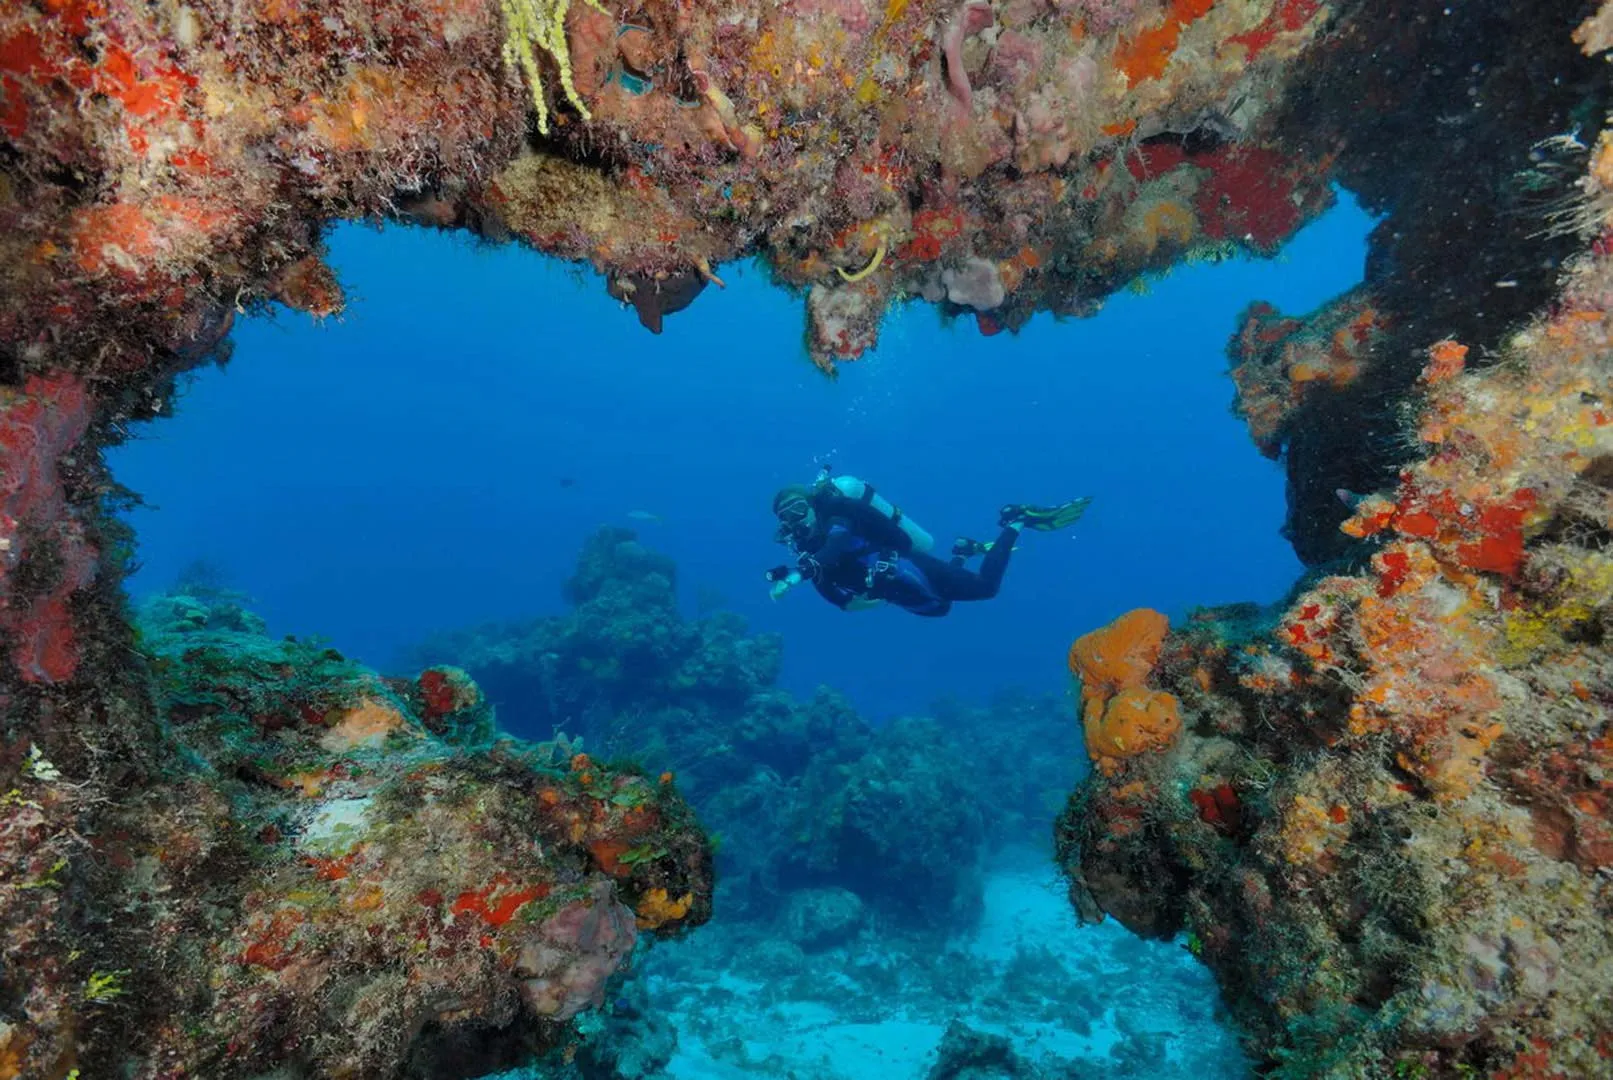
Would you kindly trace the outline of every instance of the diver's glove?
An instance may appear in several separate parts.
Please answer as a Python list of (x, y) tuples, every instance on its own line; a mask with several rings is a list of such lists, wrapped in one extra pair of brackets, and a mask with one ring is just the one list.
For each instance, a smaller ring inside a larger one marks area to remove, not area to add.
[(791, 588), (803, 580), (801, 573), (797, 570), (781, 565), (767, 571), (765, 576), (771, 584), (769, 592), (771, 598), (775, 602)]
[(953, 543), (952, 554), (956, 559), (966, 561), (978, 555), (982, 555), (990, 551), (994, 545), (991, 541), (984, 542), (965, 537), (960, 537)]

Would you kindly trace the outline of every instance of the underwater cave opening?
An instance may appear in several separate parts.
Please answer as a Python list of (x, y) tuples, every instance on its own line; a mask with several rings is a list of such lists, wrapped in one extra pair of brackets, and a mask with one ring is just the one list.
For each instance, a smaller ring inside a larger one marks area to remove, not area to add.
[[(141, 567), (128, 584), (135, 597), (162, 590), (200, 562), (247, 596), (275, 633), (317, 634), (356, 659), (389, 670), (412, 644), (444, 629), (555, 612), (585, 538), (603, 523), (630, 528), (676, 562), (686, 609), (727, 609), (786, 639), (782, 686), (801, 695), (829, 683), (874, 718), (920, 709), (944, 694), (979, 701), (1010, 685), (1057, 691), (1066, 685), (1063, 656), (1072, 636), (1139, 605), (1179, 617), (1194, 605), (1279, 599), (1301, 569), (1282, 536), (1282, 470), (1253, 452), (1244, 425), (1232, 412), (1225, 346), (1245, 305), (1261, 298), (1288, 312), (1308, 311), (1360, 281), (1369, 218), (1349, 197), (1294, 238), (1277, 258), (1190, 263), (1110, 301), (1096, 318), (1057, 321), (1040, 315), (1016, 335), (978, 336), (970, 319), (945, 326), (925, 304), (893, 310), (877, 351), (827, 382), (801, 357), (799, 304), (750, 266), (721, 269), (729, 288), (707, 292), (652, 337), (589, 275), (514, 247), (492, 248), (426, 229), (338, 227), (329, 258), (350, 296), (346, 313), (326, 326), (286, 313), (241, 322), (229, 366), (190, 374), (174, 414), (109, 454), (114, 474), (148, 502), (134, 513)], [(1072, 531), (1023, 539), (998, 598), (930, 621), (887, 610), (846, 617), (803, 590), (770, 604), (761, 573), (785, 554), (772, 540), (771, 493), (783, 484), (810, 480), (821, 462), (872, 481), (945, 544), (957, 533), (989, 538), (1000, 504), (1093, 496), (1092, 509)]]
[[(1244, 1076), (1249, 1069), (1192, 940), (1143, 942), (1113, 922), (1081, 928), (1047, 855), (1049, 824), (1076, 777), (1080, 727), (1060, 697), (1070, 639), (1138, 605), (1179, 617), (1195, 605), (1280, 599), (1301, 569), (1283, 537), (1283, 471), (1257, 454), (1231, 404), (1225, 343), (1253, 299), (1296, 312), (1314, 309), (1360, 281), (1369, 219), (1347, 196), (1271, 259), (1189, 263), (1075, 322), (1039, 317), (1017, 334), (983, 337), (914, 303), (891, 313), (878, 350), (827, 382), (801, 356), (798, 304), (750, 267), (721, 268), (726, 281), (651, 337), (590, 276), (514, 248), (489, 248), (423, 229), (338, 227), (329, 256), (351, 300), (338, 326), (281, 316), (243, 320), (228, 367), (189, 376), (174, 414), (108, 455), (115, 475), (150, 504), (133, 512), (142, 564), (128, 585), (137, 600), (201, 573), (246, 596), (274, 634), (315, 635), (380, 670), (408, 673), (423, 640), (475, 624), (558, 615), (567, 581), (601, 525), (628, 528), (675, 566), (685, 614), (730, 610), (784, 642), (781, 688), (796, 698), (694, 713), (725, 748), (771, 723), (752, 770), (677, 763), (679, 781), (707, 827), (724, 831), (714, 921), (687, 940), (657, 945), (591, 1028), (619, 1076), (637, 1053), (679, 1077), (790, 1075), (921, 1077), (936, 1055), (1014, 1054), (1094, 1065), (1110, 1076)], [(945, 543), (957, 532), (988, 535), (1001, 503), (1093, 496), (1092, 510), (1069, 532), (1024, 537), (1000, 597), (930, 621), (891, 611), (846, 616), (803, 590), (770, 604), (761, 571), (779, 561), (768, 503), (778, 486), (808, 480), (823, 462), (873, 481)], [(467, 662), (514, 735), (548, 740), (565, 715), (543, 714)], [(813, 691), (821, 684), (842, 692), (877, 732)], [(947, 737), (895, 720), (929, 711)], [(588, 667), (582, 681), (625, 678)], [(637, 557), (640, 576), (668, 565)]]

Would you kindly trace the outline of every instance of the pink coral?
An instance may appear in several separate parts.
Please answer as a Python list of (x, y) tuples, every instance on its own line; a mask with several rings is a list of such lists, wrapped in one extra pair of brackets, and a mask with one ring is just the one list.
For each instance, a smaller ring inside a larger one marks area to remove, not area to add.
[(563, 1021), (603, 1002), (605, 984), (632, 952), (637, 936), (633, 913), (615, 899), (614, 888), (607, 882), (599, 882), (588, 898), (568, 905), (543, 922), (534, 938), (522, 946), (516, 971), (522, 979), (522, 993), (535, 1014)]
[(1064, 15), (1083, 19), (1089, 32), (1096, 35), (1105, 35), (1126, 25), (1135, 17), (1139, 0), (1054, 0), (1055, 7)]
[(805, 21), (817, 21), (826, 17), (837, 21), (842, 29), (848, 34), (859, 35), (869, 32), (873, 27), (874, 23), (865, 0), (795, 0), (793, 5), (796, 17)]
[(1004, 30), (999, 36), (988, 63), (987, 78), (991, 84), (1005, 90), (1010, 90), (1034, 78), (1039, 72), (1043, 62), (1044, 48), (1035, 38), (1014, 31)]
[(1077, 146), (1076, 126), (1072, 123), (1090, 105), (1099, 74), (1098, 63), (1084, 51), (1072, 57), (1056, 58), (1051, 79), (1028, 95), (1022, 113), (1017, 115), (1014, 128), (1015, 150), (1018, 167), (1029, 172), (1053, 166), (1062, 168), (1070, 159)]
[(972, 108), (972, 90), (962, 56), (963, 42), (969, 37), (993, 25), (994, 17), (991, 5), (980, 0), (968, 0), (945, 26), (942, 42), (946, 62), (948, 89), (965, 110)]

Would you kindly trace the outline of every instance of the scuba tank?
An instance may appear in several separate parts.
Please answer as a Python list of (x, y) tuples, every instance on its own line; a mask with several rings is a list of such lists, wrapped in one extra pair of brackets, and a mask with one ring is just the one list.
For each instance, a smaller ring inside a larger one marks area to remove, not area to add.
[(832, 488), (842, 496), (868, 506), (891, 521), (907, 535), (916, 551), (928, 552), (933, 548), (934, 541), (931, 535), (905, 515), (902, 510), (877, 493), (871, 485), (853, 476), (833, 476), (829, 466), (825, 465), (819, 473), (815, 485), (816, 489)]

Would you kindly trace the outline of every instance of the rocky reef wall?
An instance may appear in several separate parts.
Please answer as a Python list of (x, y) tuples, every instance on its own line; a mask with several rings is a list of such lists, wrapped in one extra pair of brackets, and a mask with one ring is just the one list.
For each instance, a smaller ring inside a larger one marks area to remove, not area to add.
[(1142, 272), (1239, 246), (1268, 251), (1329, 200), (1327, 156), (1291, 154), (1267, 137), (1295, 58), (1336, 15), (1316, 0), (1114, 2), (732, 4), (504, 2), (280, 4), (251, 9), (203, 2), (147, 5), (85, 0), (13, 5), (0, 23), (6, 163), (3, 334), (14, 370), (73, 369), (102, 378), (192, 361), (218, 343), (234, 314), (274, 300), (321, 315), (341, 307), (340, 289), (318, 259), (319, 229), (330, 218), (395, 217), (521, 239), (542, 251), (593, 264), (651, 328), (714, 282), (720, 262), (761, 254), (781, 283), (806, 294), (811, 357), (827, 370), (873, 345), (883, 310), (901, 298), (921, 297), (977, 318), (985, 333), (1019, 325), (1036, 310), (1082, 314)]
[[(807, 355), (827, 372), (872, 348), (886, 308), (919, 297), (996, 334), (1041, 311), (1088, 315), (1114, 290), (1182, 259), (1275, 249), (1344, 183), (1385, 216), (1362, 290), (1303, 321), (1256, 307), (1233, 345), (1240, 409), (1291, 478), (1290, 536), (1315, 572), (1279, 619), (1238, 612), (1156, 634), (1147, 618), (1080, 654), (1088, 746), (1104, 768), (1079, 794), (1062, 829), (1077, 903), (1156, 934), (1190, 924), (1261, 1050), (1294, 1075), (1600, 1075), (1606, 1073), (1607, 679), (1605, 670), (1609, 190), (1606, 65), (1613, 15), (1588, 3), (1320, 3), (1315, 0), (801, 0), (777, 5), (450, 0), (428, 3), (25, 0), (0, 10), (0, 827), (9, 872), (1, 884), (0, 1075), (62, 1076), (117, 1059), (146, 1075), (215, 1075), (232, 1037), (304, 1071), (417, 1069), (437, 1033), (558, 1006), (523, 953), (568, 969), (565, 875), (588, 888), (589, 935), (609, 957), (634, 928), (611, 903), (667, 928), (700, 917), (705, 890), (694, 854), (636, 887), (582, 854), (596, 802), (612, 827), (637, 810), (594, 794), (623, 780), (627, 799), (669, 799), (654, 786), (585, 765), (559, 780), (508, 751), (469, 751), (429, 728), (423, 688), (341, 698), (280, 727), (232, 697), (198, 719), (171, 698), (154, 651), (136, 640), (119, 593), (127, 545), (106, 511), (121, 497), (98, 457), (129, 421), (163, 415), (173, 373), (224, 353), (233, 318), (278, 302), (320, 317), (341, 310), (341, 288), (319, 258), (321, 229), (334, 218), (389, 218), (470, 230), (594, 265), (650, 330), (720, 281), (723, 261), (759, 255), (805, 301)], [(542, 914), (527, 938), (505, 929), (452, 947), (467, 993), (418, 999), (365, 979), (406, 970), (387, 831), (421, 827), (464, 841), (456, 795), (402, 764), (427, 749), (461, 792), (520, 790), (539, 802), (488, 804), (513, 837), (583, 814), (552, 854), (525, 856), (508, 882), (424, 866), (443, 925), (467, 926), (510, 908)], [(323, 741), (350, 723), (414, 748), (341, 780), (344, 799), (396, 798), (357, 872), (324, 880), (291, 843), (244, 828), (327, 797), (219, 763), (241, 742), (316, 765), (349, 753)], [(217, 1001), (283, 1003), (217, 1017), (184, 999), (130, 1011), (124, 989), (204, 970)], [(360, 942), (326, 928), (281, 890), (307, 877), (308, 910), (383, 897)], [(403, 1025), (376, 1042), (346, 1027), (369, 992)], [(303, 658), (237, 673), (248, 701), (297, 673)], [(321, 1024), (346, 1033), (292, 1061), (292, 1035)], [(316, 991), (336, 1002), (336, 1019), (295, 1006)], [(259, 957), (308, 954), (278, 969), (241, 960), (259, 942)]]
[(413, 680), (383, 679), (319, 645), (265, 638), (261, 622), (226, 599), (182, 594), (154, 598), (139, 617), (140, 642), (126, 641), (124, 687), (100, 686), (94, 716), (75, 715), (20, 745), (1, 838), (9, 872), (0, 896), (7, 936), (0, 1073), (9, 1077), (85, 1075), (109, 1069), (136, 1076), (478, 1076), (577, 1042), (572, 1019), (603, 1001), (609, 979), (626, 966), (641, 936), (667, 936), (710, 917), (710, 843), (670, 781), (495, 736), (481, 690), (460, 670), (432, 667)]
[[(1380, 240), (1391, 286), (1374, 284), (1301, 321), (1256, 308), (1234, 348), (1241, 405), (1261, 443), (1289, 425), (1312, 446), (1289, 451), (1292, 469), (1323, 448), (1336, 455), (1364, 441), (1337, 428), (1396, 416), (1397, 453), (1366, 448), (1351, 460), (1395, 463), (1395, 474), (1368, 495), (1340, 492), (1337, 550), (1361, 546), (1365, 559), (1311, 572), (1277, 611), (1209, 610), (1178, 628), (1144, 611), (1082, 637), (1071, 650), (1071, 669), (1082, 679), (1085, 734), (1099, 769), (1072, 799), (1059, 826), (1075, 904), (1091, 918), (1107, 912), (1144, 935), (1189, 934), (1278, 1076), (1608, 1076), (1613, 1046), (1608, 1020), (1613, 805), (1610, 800), (1609, 539), (1613, 280), (1613, 141), (1596, 124), (1514, 149), (1518, 172), (1475, 187), (1495, 193), (1506, 183), (1557, 193), (1526, 238), (1503, 216), (1481, 228), (1448, 206)], [(1403, 366), (1404, 393), (1378, 380), (1379, 407), (1342, 411), (1350, 396), (1299, 390), (1297, 413), (1272, 421), (1272, 375), (1326, 386), (1355, 363)], [(1576, 39), (1590, 51), (1606, 44), (1607, 15), (1582, 23)], [(1547, 273), (1500, 278), (1504, 255), (1537, 259)], [(1445, 239), (1450, 269), (1408, 233), (1419, 227)], [(1433, 328), (1462, 324), (1476, 339), (1435, 338)], [(1411, 361), (1404, 355), (1408, 324), (1427, 342)], [(1463, 208), (1488, 205), (1477, 191)]]

